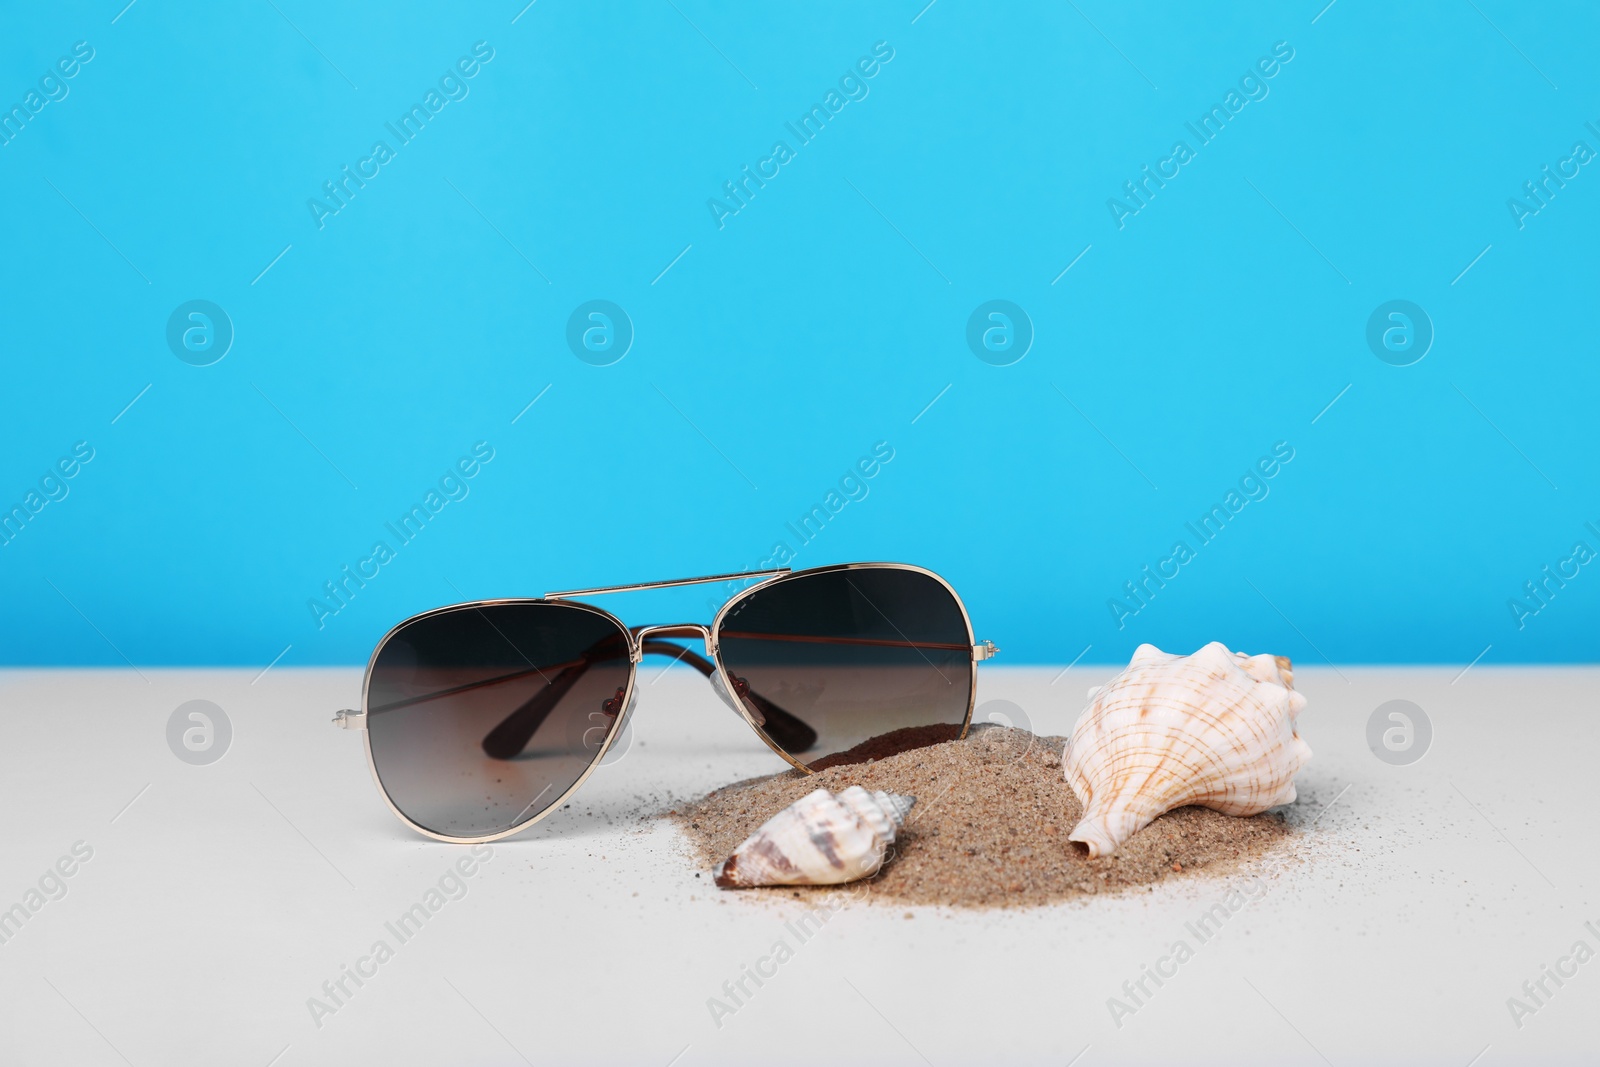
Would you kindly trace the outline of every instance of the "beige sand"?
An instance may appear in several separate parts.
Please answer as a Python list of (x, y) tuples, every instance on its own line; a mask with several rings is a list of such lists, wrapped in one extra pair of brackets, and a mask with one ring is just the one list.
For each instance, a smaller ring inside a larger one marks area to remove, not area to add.
[[(1296, 834), (1275, 812), (1243, 819), (1193, 807), (1168, 812), (1108, 857), (1090, 861), (1066, 841), (1082, 807), (1064, 780), (1060, 758), (1065, 742), (1061, 737), (1037, 737), (1024, 731), (989, 726), (964, 740), (941, 743), (858, 764), (835, 766), (809, 777), (792, 772), (733, 784), (669, 813), (690, 837), (707, 874), (766, 819), (819, 786), (836, 793), (852, 784), (919, 798), (894, 846), (894, 857), (875, 878), (847, 887), (854, 898), (893, 904), (923, 904), (978, 908), (1040, 905), (1095, 894), (1137, 891), (1169, 879), (1229, 874), (1275, 850), (1285, 851)], [(816, 893), (838, 889), (786, 888), (723, 890), (754, 895)]]

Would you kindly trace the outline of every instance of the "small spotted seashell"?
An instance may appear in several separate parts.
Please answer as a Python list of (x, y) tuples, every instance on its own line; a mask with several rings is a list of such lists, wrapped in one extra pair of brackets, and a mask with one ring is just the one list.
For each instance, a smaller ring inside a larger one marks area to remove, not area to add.
[(825, 789), (817, 789), (776, 814), (747, 839), (718, 867), (714, 879), (719, 887), (730, 888), (772, 885), (826, 885), (850, 882), (876, 873), (885, 861), (886, 853), (916, 798), (850, 786), (835, 797)]

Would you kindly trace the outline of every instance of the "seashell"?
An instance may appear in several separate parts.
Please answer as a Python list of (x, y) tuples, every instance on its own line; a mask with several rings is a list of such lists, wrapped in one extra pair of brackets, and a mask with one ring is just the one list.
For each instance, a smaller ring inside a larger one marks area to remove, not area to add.
[(1127, 669), (1092, 693), (1091, 703), (1076, 723), (1063, 765), (1066, 779), (1084, 807), (1083, 817), (1067, 838), (1086, 847), (1090, 858), (1107, 855), (1164, 812), (1185, 805), (1200, 805), (1234, 816), (1250, 816), (1295, 800), (1294, 777), (1312, 756), (1309, 747), (1296, 733), (1296, 719), (1307, 701), (1292, 688), (1292, 666), (1286, 657), (1233, 653), (1214, 641), (1190, 656), (1167, 654), (1146, 643), (1138, 647)]
[(824, 789), (817, 789), (776, 814), (747, 839), (717, 869), (714, 880), (719, 887), (730, 888), (770, 885), (824, 885), (850, 882), (877, 872), (916, 798), (850, 786), (835, 796)]

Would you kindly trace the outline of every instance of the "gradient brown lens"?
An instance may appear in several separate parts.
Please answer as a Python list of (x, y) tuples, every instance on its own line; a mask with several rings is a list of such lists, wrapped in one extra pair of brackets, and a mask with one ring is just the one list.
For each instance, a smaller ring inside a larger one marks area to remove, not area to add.
[(785, 750), (812, 769), (863, 761), (959, 737), (969, 718), (973, 692), (972, 636), (963, 607), (944, 583), (932, 575), (911, 569), (868, 566), (802, 574), (755, 589), (733, 605), (721, 620), (716, 639), (719, 660), (752, 717), (761, 722), (763, 704), (777, 705), (816, 732), (816, 740), (803, 751)]
[(530, 601), (451, 608), (409, 622), (387, 639), (371, 667), (366, 708), (368, 743), (378, 777), (392, 804), (411, 822), (438, 835), (468, 838), (496, 835), (531, 819), (559, 799), (592, 765), (620, 720), (632, 672), (626, 631), (613, 618), (592, 609), (567, 603)]

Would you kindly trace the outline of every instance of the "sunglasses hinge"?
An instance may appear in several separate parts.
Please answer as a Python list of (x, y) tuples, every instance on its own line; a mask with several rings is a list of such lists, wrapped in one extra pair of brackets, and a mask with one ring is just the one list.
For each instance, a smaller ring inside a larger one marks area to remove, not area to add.
[(335, 712), (332, 721), (334, 725), (343, 729), (364, 729), (366, 724), (364, 711), (352, 709), (342, 709)]
[(975, 662), (991, 658), (1001, 651), (991, 640), (983, 640), (973, 646), (973, 658)]

